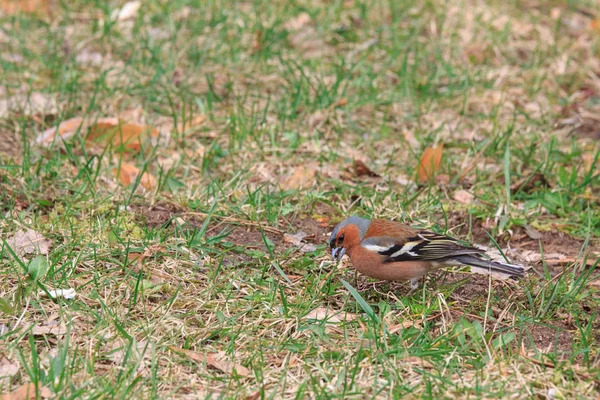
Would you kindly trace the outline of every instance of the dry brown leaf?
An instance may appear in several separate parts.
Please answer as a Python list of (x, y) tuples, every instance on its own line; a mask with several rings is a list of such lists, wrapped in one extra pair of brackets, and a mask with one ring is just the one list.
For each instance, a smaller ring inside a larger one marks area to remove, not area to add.
[(146, 254), (144, 253), (129, 253), (127, 257), (128, 261), (128, 264), (131, 266), (137, 265), (142, 263), (146, 256)]
[(591, 286), (600, 289), (600, 279), (596, 279), (596, 280), (588, 282), (587, 285), (587, 286)]
[(47, 14), (49, 13), (50, 9), (48, 0), (0, 0), (0, 7), (5, 13), (10, 14), (15, 14), (20, 12), (40, 14), (44, 13)]
[(301, 165), (294, 168), (293, 174), (281, 182), (281, 187), (285, 190), (297, 190), (310, 187), (315, 183), (315, 179), (317, 170), (316, 166), (312, 165)]
[(54, 325), (35, 325), (31, 331), (34, 336), (53, 335), (59, 336), (67, 334), (67, 329), (66, 325), (62, 323), (59, 323)]
[(316, 308), (303, 317), (303, 319), (324, 320), (328, 323), (337, 323), (345, 321), (349, 322), (359, 317), (359, 316), (355, 314), (342, 311), (336, 311), (325, 308)]
[(254, 393), (246, 396), (245, 400), (258, 400), (260, 397), (261, 391), (259, 390)]
[(18, 363), (9, 361), (7, 358), (4, 357), (0, 359), (0, 378), (7, 377), (11, 377), (17, 374), (19, 370), (19, 365)]
[(85, 130), (84, 121), (82, 117), (76, 117), (60, 122), (58, 126), (50, 128), (46, 130), (36, 137), (35, 141), (37, 145), (47, 146), (54, 142), (57, 137), (61, 138), (63, 140), (70, 139), (76, 133), (78, 129)]
[(220, 359), (225, 355), (222, 353), (215, 353), (201, 354), (194, 351), (179, 348), (174, 346), (168, 347), (175, 352), (182, 354), (195, 361), (200, 362), (205, 362), (209, 365), (226, 373), (231, 374), (235, 371), (239, 375), (245, 377), (250, 376), (250, 371), (244, 366)]
[(441, 144), (436, 147), (430, 148), (426, 148), (422, 155), (419, 163), (418, 174), (418, 183), (425, 183), (432, 182), (435, 175), (440, 168), (442, 159), (443, 148), (443, 144)]
[(526, 233), (530, 238), (535, 240), (539, 240), (543, 238), (543, 234), (528, 224), (526, 224), (524, 228)]
[[(130, 163), (122, 162), (120, 168), (120, 170), (115, 168), (114, 172), (124, 186), (127, 187), (136, 181), (140, 171), (137, 167)], [(148, 172), (144, 172), (140, 180), (140, 186), (149, 191), (154, 190), (157, 186), (157, 182), (153, 175), (149, 174)]]
[(380, 177), (381, 176), (374, 172), (362, 161), (360, 160), (354, 160), (354, 167), (355, 175), (359, 177), (362, 176), (376, 177)]
[(115, 118), (105, 118), (97, 120), (90, 130), (86, 140), (99, 142), (105, 145), (111, 144), (116, 147), (123, 150), (138, 151), (141, 149), (141, 141), (147, 136), (155, 138), (159, 138), (159, 131), (155, 128), (144, 124), (130, 123), (125, 123)]
[(314, 244), (304, 243), (301, 241), (307, 236), (304, 232), (300, 231), (294, 234), (289, 233), (285, 233), (283, 238), (284, 242), (289, 243), (293, 245), (299, 247), (300, 252), (306, 253), (316, 251), (316, 247)]
[(47, 255), (51, 246), (51, 242), (38, 232), (30, 229), (25, 230), (27, 231), (19, 231), (12, 237), (7, 240), (7, 243), (18, 256), (22, 256), (28, 254), (37, 253), (43, 255)]
[(234, 372), (241, 376), (246, 377), (250, 376), (250, 370), (243, 366), (232, 362), (220, 359), (218, 359), (224, 355), (222, 353), (218, 358), (217, 353), (209, 353), (206, 357), (207, 364), (228, 374), (233, 374)]
[(474, 198), (474, 195), (465, 190), (459, 190), (454, 193), (454, 199), (459, 202), (463, 204), (471, 204)]
[[(29, 383), (23, 385), (14, 391), (6, 394), (0, 395), (0, 400), (36, 400), (36, 387), (33, 383)], [(48, 398), (52, 396), (51, 392), (48, 388), (39, 386), (39, 393), (42, 398)]]

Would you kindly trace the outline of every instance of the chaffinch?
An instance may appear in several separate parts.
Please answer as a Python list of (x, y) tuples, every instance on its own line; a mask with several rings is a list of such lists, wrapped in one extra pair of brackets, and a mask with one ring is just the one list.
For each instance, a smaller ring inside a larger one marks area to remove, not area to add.
[(419, 278), (440, 267), (463, 265), (494, 271), (521, 278), (526, 273), (522, 266), (486, 260), (482, 256), (483, 250), (463, 245), (453, 238), (425, 230), (416, 229), (398, 222), (379, 219), (371, 220), (355, 216), (351, 216), (337, 225), (332, 232), (329, 242), (333, 258), (339, 261), (346, 253), (350, 258), (353, 265), (358, 271), (373, 278), (385, 280), (410, 280), (413, 287), (417, 284)]

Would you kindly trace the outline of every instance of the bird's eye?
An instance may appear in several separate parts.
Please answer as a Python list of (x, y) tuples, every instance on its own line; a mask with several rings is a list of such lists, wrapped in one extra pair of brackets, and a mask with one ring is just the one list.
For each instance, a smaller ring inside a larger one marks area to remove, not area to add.
[(338, 237), (338, 241), (339, 243), (343, 242), (344, 238), (344, 234), (342, 234)]

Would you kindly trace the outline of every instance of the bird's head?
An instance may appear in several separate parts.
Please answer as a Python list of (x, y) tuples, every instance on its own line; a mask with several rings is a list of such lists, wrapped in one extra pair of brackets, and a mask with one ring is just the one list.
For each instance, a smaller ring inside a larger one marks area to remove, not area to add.
[(355, 216), (351, 216), (337, 225), (330, 236), (329, 243), (332, 253), (332, 258), (340, 261), (346, 252), (351, 252), (354, 247), (361, 244), (360, 243), (364, 237), (370, 225), (371, 221), (368, 219)]

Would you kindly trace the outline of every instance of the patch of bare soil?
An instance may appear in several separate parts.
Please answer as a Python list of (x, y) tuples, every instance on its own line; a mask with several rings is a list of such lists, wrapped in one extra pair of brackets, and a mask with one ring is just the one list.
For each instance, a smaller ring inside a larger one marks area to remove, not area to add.
[(523, 328), (523, 339), (526, 345), (534, 345), (537, 350), (546, 353), (552, 353), (556, 352), (561, 356), (569, 357), (570, 355), (574, 337), (572, 332), (569, 331), (566, 326), (561, 326), (557, 321), (554, 325), (549, 325), (531, 324)]
[(295, 220), (292, 224), (296, 230), (304, 232), (307, 236), (302, 240), (309, 242), (317, 244), (321, 244), (327, 242), (328, 238), (327, 234), (334, 228), (329, 227), (327, 222), (319, 222), (311, 218), (303, 218)]
[(181, 207), (166, 202), (164, 203), (159, 203), (152, 205), (131, 204), (130, 208), (133, 213), (148, 226), (153, 227), (161, 226), (171, 220), (176, 216), (180, 214), (184, 211)]

